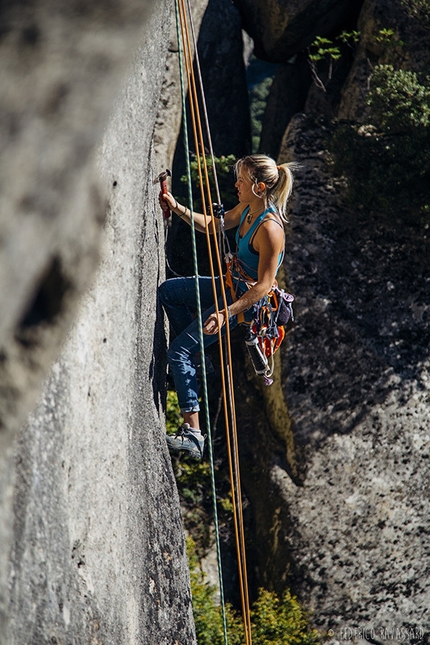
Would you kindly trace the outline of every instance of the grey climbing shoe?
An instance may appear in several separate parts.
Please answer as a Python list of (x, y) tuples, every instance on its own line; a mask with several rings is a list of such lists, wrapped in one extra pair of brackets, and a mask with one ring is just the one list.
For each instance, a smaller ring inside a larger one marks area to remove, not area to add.
[(203, 456), (205, 437), (201, 435), (201, 438), (197, 436), (190, 429), (190, 425), (185, 422), (175, 435), (167, 435), (166, 439), (169, 449), (173, 452), (186, 452), (196, 459), (201, 460)]

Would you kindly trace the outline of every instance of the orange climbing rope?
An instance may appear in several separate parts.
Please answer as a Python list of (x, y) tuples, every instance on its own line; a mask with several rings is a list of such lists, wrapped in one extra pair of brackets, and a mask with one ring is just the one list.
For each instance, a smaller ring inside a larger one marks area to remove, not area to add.
[[(212, 157), (214, 177), (216, 181), (216, 172), (199, 63), (196, 38), (193, 26), (189, 0), (177, 0), (180, 26), (188, 88), (188, 94), (192, 127), (196, 153), (199, 182), (205, 220), (205, 230), (211, 274), (215, 306), (217, 315), (219, 310), (215, 279), (214, 254), (221, 285), (221, 294), (224, 308), (227, 312), (227, 301), (223, 278), (223, 268), (217, 235), (217, 228), (212, 205), (212, 197), (205, 151), (205, 144), (200, 109), (200, 105), (203, 106), (207, 136)], [(246, 559), (245, 536), (243, 514), (236, 413), (235, 409), (230, 330), (227, 322), (225, 340), (222, 337), (220, 328), (218, 332), (220, 353), (221, 376), (223, 399), (223, 406), (226, 429), (226, 440), (232, 495), (233, 512), (240, 592), (246, 645), (252, 645), (250, 609)], [(195, 52), (199, 83), (197, 83), (193, 63), (193, 48)], [(214, 253), (212, 249), (211, 238), (214, 242)], [(219, 202), (219, 191), (217, 186), (218, 198)]]

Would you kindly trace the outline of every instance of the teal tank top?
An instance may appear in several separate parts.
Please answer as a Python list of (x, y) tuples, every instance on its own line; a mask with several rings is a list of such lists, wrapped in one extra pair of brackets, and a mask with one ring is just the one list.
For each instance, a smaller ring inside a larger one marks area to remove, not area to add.
[[(248, 206), (242, 213), (239, 225), (236, 234), (237, 251), (236, 260), (240, 267), (246, 275), (254, 281), (258, 280), (258, 274), (259, 254), (252, 245), (252, 239), (258, 228), (268, 213), (275, 213), (274, 207), (270, 207), (262, 212), (252, 224), (248, 231), (240, 238), (240, 232), (242, 224), (249, 210)], [(233, 265), (233, 278), (239, 282), (242, 278)], [(284, 253), (282, 251), (278, 259), (278, 269), (282, 261)], [(282, 226), (277, 219), (272, 219), (280, 226)], [(246, 284), (242, 285), (246, 288)]]
[[(258, 280), (258, 264), (260, 260), (260, 254), (256, 251), (252, 245), (253, 237), (262, 223), (268, 213), (276, 213), (275, 209), (271, 206), (265, 210), (257, 217), (243, 237), (240, 237), (240, 231), (243, 221), (247, 215), (249, 210), (249, 205), (241, 214), (239, 225), (236, 232), (236, 242), (237, 246), (236, 255), (236, 260), (233, 264), (232, 269), (232, 276), (236, 286), (235, 291), (245, 292), (248, 287), (236, 265), (237, 263), (240, 269), (253, 281)], [(284, 251), (278, 255), (278, 270), (282, 262), (284, 255)], [(276, 219), (272, 219), (282, 228), (282, 224)]]

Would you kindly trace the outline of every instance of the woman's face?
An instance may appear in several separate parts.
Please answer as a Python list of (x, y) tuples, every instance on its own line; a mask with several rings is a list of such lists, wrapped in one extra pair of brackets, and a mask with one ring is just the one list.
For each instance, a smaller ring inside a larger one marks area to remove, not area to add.
[(238, 197), (239, 203), (249, 204), (255, 196), (252, 190), (253, 183), (244, 169), (241, 169), (238, 174), (235, 186), (238, 192)]

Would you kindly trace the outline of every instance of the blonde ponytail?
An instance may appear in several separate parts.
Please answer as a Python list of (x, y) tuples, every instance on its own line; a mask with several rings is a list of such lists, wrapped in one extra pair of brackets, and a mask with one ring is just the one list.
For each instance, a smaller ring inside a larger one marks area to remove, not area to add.
[(293, 170), (298, 169), (298, 164), (294, 162), (284, 163), (278, 166), (277, 167), (279, 178), (277, 184), (273, 187), (269, 200), (274, 203), (280, 215), (284, 222), (288, 222), (286, 215), (288, 201), (291, 195), (294, 182)]

